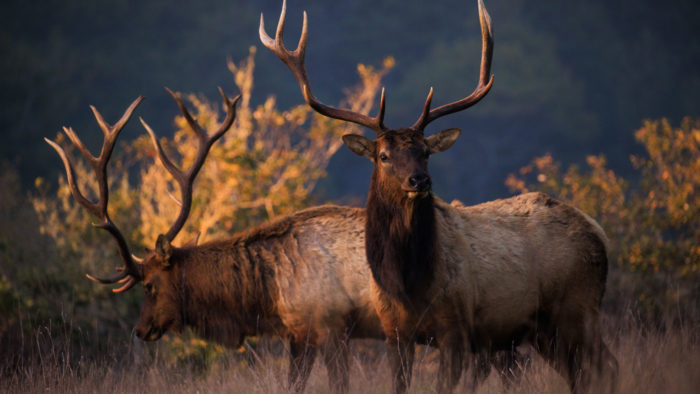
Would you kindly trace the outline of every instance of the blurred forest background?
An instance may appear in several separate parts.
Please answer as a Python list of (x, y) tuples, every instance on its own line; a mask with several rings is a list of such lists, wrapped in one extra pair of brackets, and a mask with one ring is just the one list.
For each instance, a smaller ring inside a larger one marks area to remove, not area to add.
[[(113, 124), (132, 100), (143, 93), (147, 98), (123, 132), (112, 163), (110, 213), (136, 250), (152, 246), (158, 233), (169, 227), (177, 207), (167, 193), (176, 193), (172, 181), (155, 162), (152, 149), (135, 117), (142, 116), (185, 163), (193, 156), (192, 135), (163, 86), (181, 93), (199, 121), (211, 131), (221, 119), (221, 108), (214, 87), (243, 96), (234, 128), (213, 149), (196, 186), (193, 212), (177, 243), (203, 231), (201, 241), (236, 232), (274, 216), (323, 202), (363, 205), (372, 165), (341, 147), (340, 135), (363, 130), (314, 115), (305, 105), (291, 73), (274, 55), (259, 44), (257, 29), (261, 10), (272, 34), (282, 0), (185, 1), (56, 1), (34, 2), (7, 0), (0, 5), (0, 101), (0, 357), (0, 376), (15, 376), (2, 390), (31, 379), (30, 367), (48, 358), (70, 376), (80, 376), (83, 357), (119, 360), (135, 352), (129, 339), (140, 305), (140, 289), (118, 296), (84, 278), (84, 273), (104, 274), (119, 262), (112, 239), (90, 227), (91, 218), (71, 198), (58, 157), (42, 139), (55, 137), (63, 125), (70, 126), (95, 153), (103, 138), (88, 107), (93, 104)], [(451, 149), (430, 159), (437, 195), (471, 204), (540, 189), (577, 206), (599, 220), (612, 240), (611, 271), (605, 308), (609, 316), (629, 316), (633, 323), (613, 322), (608, 329), (620, 339), (630, 327), (684, 328), (677, 353), (690, 352), (682, 363), (689, 372), (700, 363), (697, 350), (700, 312), (700, 3), (694, 1), (486, 0), (495, 28), (494, 87), (486, 98), (470, 110), (435, 121), (426, 134), (448, 127), (462, 127), (463, 135)], [(387, 90), (386, 124), (392, 128), (414, 123), (431, 85), (436, 106), (470, 94), (478, 78), (480, 43), (476, 0), (448, 0), (430, 3), (390, 0), (335, 2), (291, 0), (288, 5), (286, 46), (295, 48), (304, 10), (309, 14), (308, 70), (315, 94), (325, 102), (370, 112), (383, 85)], [(226, 352), (216, 345), (187, 336), (165, 338), (146, 352), (166, 363), (208, 365)], [(93, 191), (92, 173), (76, 160), (82, 188)], [(617, 349), (638, 348), (646, 335), (617, 341)], [(251, 340), (240, 353), (245, 358), (258, 344)]]
[[(494, 87), (488, 98), (474, 108), (430, 125), (429, 133), (446, 127), (461, 127), (465, 132), (456, 146), (431, 162), (439, 195), (477, 203), (506, 195), (503, 178), (533, 157), (549, 152), (565, 163), (583, 163), (587, 153), (604, 153), (614, 169), (630, 174), (629, 154), (642, 152), (632, 135), (645, 119), (667, 118), (675, 125), (685, 116), (700, 116), (700, 3), (692, 0), (657, 1), (555, 0), (491, 0), (486, 4), (495, 24)], [(258, 45), (257, 30), (260, 12), (266, 14), (269, 31), (275, 27), (281, 0), (187, 2), (183, 1), (52, 1), (32, 2), (8, 0), (0, 5), (1, 84), (0, 155), (19, 169), (23, 185), (31, 186), (37, 176), (56, 178), (56, 161), (42, 141), (68, 123), (77, 130), (91, 130), (93, 124), (88, 105), (96, 105), (108, 118), (117, 116), (124, 105), (141, 93), (148, 98), (141, 109), (157, 130), (168, 130), (172, 123), (169, 115), (173, 105), (162, 89), (165, 85), (177, 91), (215, 93), (215, 86), (232, 87), (224, 60), (245, 58), (249, 45)], [(480, 42), (476, 1), (448, 0), (429, 3), (386, 0), (336, 2), (296, 0), (289, 2), (287, 41), (296, 46), (304, 9), (310, 16), (310, 34), (307, 67), (318, 98), (336, 104), (343, 96), (342, 88), (357, 82), (356, 63), (379, 64), (385, 56), (394, 56), (397, 66), (387, 77), (387, 125), (397, 127), (415, 122), (430, 86), (434, 86), (436, 106), (464, 96), (477, 84)], [(365, 196), (370, 166), (343, 149), (331, 163), (329, 175), (317, 192), (322, 200)], [(265, 49), (258, 54), (256, 86), (251, 99), (257, 105), (273, 93), (283, 109), (301, 102), (301, 94), (285, 66)], [(124, 138), (133, 140), (142, 130), (132, 125)]]

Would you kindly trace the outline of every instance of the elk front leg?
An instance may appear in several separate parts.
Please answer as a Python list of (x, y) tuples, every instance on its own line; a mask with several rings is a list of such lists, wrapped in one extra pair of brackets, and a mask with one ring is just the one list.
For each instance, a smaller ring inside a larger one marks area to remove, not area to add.
[(489, 362), (488, 355), (483, 352), (476, 352), (466, 357), (465, 367), (468, 371), (468, 379), (466, 379), (465, 386), (468, 392), (476, 392), (478, 387), (488, 376), (490, 372), (491, 366)]
[(373, 280), (371, 287), (373, 302), (381, 323), (386, 339), (387, 357), (392, 375), (392, 384), (393, 392), (397, 394), (404, 393), (410, 385), (415, 351), (416, 333), (417, 323), (413, 320), (411, 311), (407, 310), (405, 305), (385, 295)]
[(465, 353), (465, 345), (464, 340), (461, 334), (454, 332), (447, 332), (438, 339), (440, 355), (437, 389), (437, 393), (448, 393), (452, 391), (459, 381), (462, 372)]
[(305, 387), (316, 356), (316, 347), (308, 341), (304, 340), (299, 341), (293, 337), (290, 340), (290, 362), (288, 374), (288, 387), (290, 392), (299, 393), (303, 391)]
[(524, 371), (528, 369), (531, 362), (530, 355), (520, 353), (516, 347), (514, 347), (510, 350), (499, 351), (491, 356), (491, 364), (498, 373), (503, 383), (505, 388), (517, 385), (521, 378)]
[(349, 357), (348, 340), (349, 338), (345, 335), (332, 335), (324, 342), (322, 350), (326, 367), (328, 371), (330, 390), (335, 393), (344, 393), (348, 391), (349, 385), (349, 379), (348, 375), (349, 365), (348, 361)]
[(415, 340), (412, 335), (407, 334), (405, 330), (394, 329), (393, 332), (385, 332), (386, 335), (387, 355), (393, 379), (392, 384), (394, 394), (403, 394), (410, 385), (412, 374), (412, 370), (415, 353)]

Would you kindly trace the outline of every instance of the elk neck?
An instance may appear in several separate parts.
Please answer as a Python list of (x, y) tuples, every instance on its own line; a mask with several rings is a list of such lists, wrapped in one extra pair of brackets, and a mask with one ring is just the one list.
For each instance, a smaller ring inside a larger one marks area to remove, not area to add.
[(374, 280), (384, 292), (398, 301), (405, 303), (415, 303), (420, 301), (433, 279), (433, 265), (436, 258), (436, 226), (434, 200), (431, 193), (419, 198), (409, 199), (405, 192), (385, 187), (379, 181), (376, 167), (371, 180), (367, 204), (366, 239), (366, 253)]
[(274, 282), (271, 271), (255, 250), (255, 245), (247, 245), (245, 239), (234, 239), (215, 241), (195, 247), (178, 249), (173, 256), (178, 278), (182, 322), (191, 327), (202, 337), (232, 346), (239, 346), (245, 336), (257, 334), (276, 324), (274, 306), (272, 298)]

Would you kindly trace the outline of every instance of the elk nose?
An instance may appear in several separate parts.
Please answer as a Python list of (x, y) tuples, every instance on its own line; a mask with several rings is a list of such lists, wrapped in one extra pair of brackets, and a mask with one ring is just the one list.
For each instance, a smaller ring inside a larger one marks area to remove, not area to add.
[(431, 186), (431, 182), (430, 178), (427, 174), (423, 173), (421, 174), (415, 174), (409, 178), (409, 185), (415, 190), (420, 192), (429, 190)]
[(150, 330), (147, 328), (139, 324), (134, 329), (136, 336), (142, 340), (147, 340), (146, 338)]
[(143, 329), (139, 327), (135, 327), (134, 332), (139, 339), (144, 340), (145, 334), (144, 330)]

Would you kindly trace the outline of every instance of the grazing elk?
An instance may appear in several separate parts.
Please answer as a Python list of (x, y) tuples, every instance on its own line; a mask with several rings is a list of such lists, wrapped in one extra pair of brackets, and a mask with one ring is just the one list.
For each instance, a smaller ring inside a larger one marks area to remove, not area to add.
[(105, 279), (87, 277), (104, 284), (121, 284), (114, 292), (125, 292), (139, 282), (143, 282), (145, 297), (135, 332), (139, 338), (149, 341), (157, 340), (168, 330), (179, 332), (187, 325), (201, 336), (232, 347), (240, 346), (245, 336), (272, 334), (288, 338), (290, 355), (289, 384), (293, 391), (303, 390), (318, 349), (323, 353), (332, 390), (346, 391), (348, 386), (348, 363), (347, 342), (350, 337), (385, 338), (370, 298), (370, 275), (364, 252), (364, 209), (328, 206), (310, 208), (247, 230), (232, 237), (196, 245), (173, 247), (172, 242), (186, 221), (191, 207), (193, 182), (211, 146), (233, 123), (237, 98), (231, 101), (221, 91), (227, 110), (226, 118), (214, 135), (208, 135), (191, 116), (178, 96), (171, 92), (188, 123), (199, 139), (198, 151), (192, 167), (186, 171), (180, 171), (165, 154), (152, 130), (141, 120), (150, 135), (161, 162), (177, 181), (181, 192), (181, 209), (172, 227), (158, 238), (154, 250), (143, 259), (136, 258), (130, 252), (125, 238), (110, 218), (107, 211), (109, 194), (106, 168), (118, 135), (142, 99), (136, 99), (113, 127), (107, 124), (95, 108), (91, 107), (105, 136), (100, 155), (93, 157), (72, 129), (64, 128), (65, 132), (94, 170), (99, 187), (99, 200), (95, 203), (88, 200), (78, 188), (71, 162), (62, 148), (52, 140), (46, 140), (59, 154), (65, 166), (69, 185), (75, 200), (101, 221), (94, 226), (107, 230), (115, 239), (123, 264), (118, 275)]
[(505, 350), (510, 363), (517, 354), (511, 350), (526, 340), (565, 378), (573, 391), (586, 391), (592, 377), (607, 373), (613, 382), (617, 371), (617, 362), (602, 340), (599, 313), (607, 276), (606, 235), (595, 221), (577, 209), (540, 193), (532, 193), (470, 207), (455, 202), (448, 204), (433, 195), (427, 167), (429, 155), (447, 150), (459, 137), (460, 129), (446, 129), (426, 138), (423, 131), (429, 123), (445, 115), (464, 110), (480, 101), (490, 91), (493, 81), (490, 71), (493, 49), (492, 24), (482, 1), (478, 1), (482, 38), (481, 68), (478, 86), (468, 97), (431, 110), (432, 88), (428, 95), (420, 118), (409, 128), (391, 129), (384, 126), (385, 98), (383, 90), (377, 117), (373, 117), (323, 104), (312, 94), (304, 63), (308, 32), (306, 14), (298, 47), (292, 53), (285, 48), (282, 40), (286, 7), (284, 3), (274, 40), (267, 35), (261, 17), (260, 38), (293, 72), (308, 105), (325, 116), (359, 124), (377, 132), (376, 141), (357, 135), (345, 135), (342, 140), (354, 152), (375, 162), (367, 201), (366, 252), (372, 275), (372, 298), (384, 330), (395, 393), (404, 392), (410, 382), (416, 336), (435, 336), (440, 352), (438, 392), (451, 391), (458, 382), (465, 358), (471, 354), (474, 384), (484, 377), (495, 351)]

